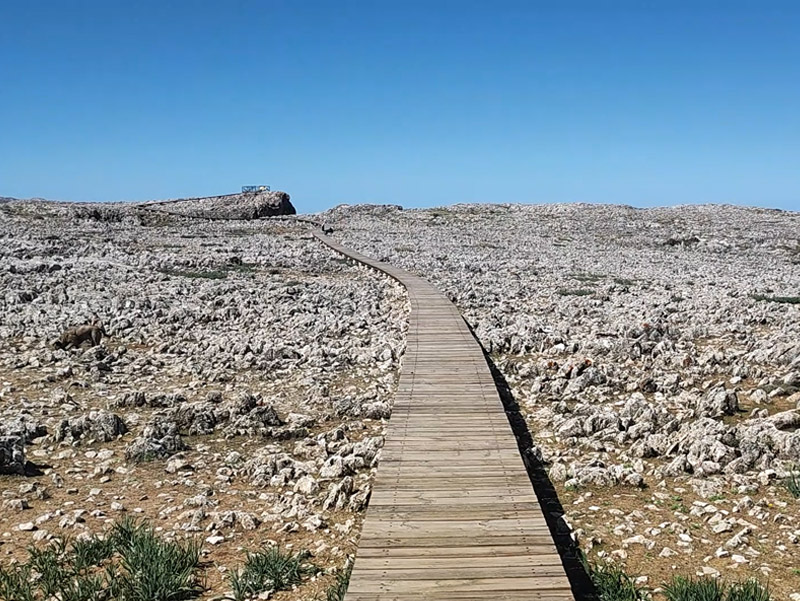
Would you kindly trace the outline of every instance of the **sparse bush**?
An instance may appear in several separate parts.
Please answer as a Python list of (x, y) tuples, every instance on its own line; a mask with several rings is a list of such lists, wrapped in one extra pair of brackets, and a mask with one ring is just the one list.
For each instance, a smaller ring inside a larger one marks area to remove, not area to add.
[(0, 567), (0, 598), (4, 601), (34, 601), (34, 590), (29, 583), (31, 579), (31, 569), (29, 565), (15, 565), (8, 568)]
[(719, 580), (711, 577), (688, 578), (676, 575), (671, 582), (664, 585), (664, 594), (668, 601), (770, 601), (771, 597), (768, 588), (753, 578), (727, 586)]
[(770, 601), (771, 597), (768, 588), (752, 577), (744, 582), (733, 584), (728, 590), (726, 601)]
[(675, 576), (671, 582), (664, 585), (664, 594), (668, 601), (722, 601), (724, 598), (725, 588), (719, 580), (710, 577), (688, 578), (681, 576)]
[(625, 572), (624, 568), (611, 564), (586, 564), (593, 584), (601, 601), (643, 601), (649, 598), (647, 590), (643, 587), (637, 585), (634, 578)]
[(792, 304), (800, 304), (800, 296), (770, 296), (759, 294), (752, 294), (750, 297), (757, 301), (762, 301), (779, 303)]
[(157, 536), (149, 525), (142, 523), (126, 528), (127, 539), (122, 536), (117, 538), (123, 571), (120, 577), (125, 601), (175, 601), (189, 599), (198, 595), (202, 590), (196, 575), (199, 562), (200, 544), (196, 541), (189, 541), (183, 544), (173, 541), (166, 541)]
[(270, 590), (284, 590), (301, 583), (304, 576), (317, 573), (318, 569), (306, 561), (310, 555), (306, 552), (301, 552), (293, 555), (282, 551), (277, 547), (271, 547), (255, 552), (248, 552), (244, 567), (240, 570), (232, 571), (229, 577), (229, 583), (232, 589), (234, 601), (242, 601), (262, 592)]
[(560, 288), (555, 292), (562, 296), (585, 296), (593, 294), (592, 290), (580, 289), (568, 289)]
[(29, 557), (27, 563), (7, 568), (0, 567), (0, 601), (39, 601), (54, 599), (62, 601), (183, 601), (197, 596), (202, 590), (198, 578), (200, 544), (191, 541), (183, 544), (161, 539), (146, 522), (139, 522), (129, 518), (115, 524), (110, 536), (104, 539), (97, 537), (71, 542), (64, 540), (57, 541), (41, 549), (34, 547), (28, 549)]
[(327, 589), (326, 596), (326, 601), (343, 601), (348, 587), (353, 565), (353, 561), (349, 561), (340, 572), (337, 573), (335, 582)]
[(783, 483), (785, 487), (795, 499), (800, 499), (800, 476), (797, 471), (792, 471), (784, 478)]

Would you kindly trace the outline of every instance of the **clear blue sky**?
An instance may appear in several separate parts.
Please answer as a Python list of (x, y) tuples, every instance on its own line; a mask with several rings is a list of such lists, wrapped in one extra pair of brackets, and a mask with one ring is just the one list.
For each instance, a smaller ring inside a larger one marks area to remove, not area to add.
[(800, 2), (679, 2), (391, 1), (159, 1), (0, 0), (0, 196), (85, 200), (135, 200), (235, 192), (241, 185), (266, 183), (289, 192), (300, 212), (313, 212), (339, 203), (382, 202), (427, 206), (464, 202), (611, 202), (638, 205), (720, 202), (800, 209)]

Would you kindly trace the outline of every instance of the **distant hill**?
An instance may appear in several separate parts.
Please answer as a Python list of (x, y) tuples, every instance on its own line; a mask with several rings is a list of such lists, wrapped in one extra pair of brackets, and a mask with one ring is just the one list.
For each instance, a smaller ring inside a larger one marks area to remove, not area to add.
[(289, 194), (282, 191), (260, 191), (216, 196), (141, 202), (78, 202), (50, 201), (40, 198), (20, 199), (9, 197), (0, 197), (0, 203), (19, 202), (25, 203), (34, 202), (48, 202), (58, 206), (71, 207), (97, 219), (102, 214), (105, 220), (111, 213), (121, 215), (132, 209), (145, 208), (177, 215), (211, 219), (229, 219), (246, 220), (272, 216), (295, 215), (296, 211), (290, 200)]

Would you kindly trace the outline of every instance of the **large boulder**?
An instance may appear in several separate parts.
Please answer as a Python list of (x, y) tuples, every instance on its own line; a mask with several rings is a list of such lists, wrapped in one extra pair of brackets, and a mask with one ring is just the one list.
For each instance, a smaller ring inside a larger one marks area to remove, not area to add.
[(105, 410), (91, 411), (85, 415), (62, 421), (55, 432), (53, 438), (55, 442), (72, 442), (82, 439), (91, 439), (101, 442), (109, 442), (126, 433), (128, 429), (123, 420), (117, 415)]
[(162, 202), (151, 206), (156, 210), (194, 217), (217, 219), (250, 220), (264, 217), (296, 214), (296, 210), (290, 202), (290, 197), (286, 192), (278, 191), (263, 191), (251, 193), (241, 193), (222, 196), (179, 200)]
[(166, 421), (163, 416), (156, 416), (151, 423), (144, 428), (141, 434), (137, 437), (126, 447), (125, 454), (127, 460), (135, 462), (149, 461), (155, 459), (163, 459), (188, 448), (181, 437), (176, 422)]

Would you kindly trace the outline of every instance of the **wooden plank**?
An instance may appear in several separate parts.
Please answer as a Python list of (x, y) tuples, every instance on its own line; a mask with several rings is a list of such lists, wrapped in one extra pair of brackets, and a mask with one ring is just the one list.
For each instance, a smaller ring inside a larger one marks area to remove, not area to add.
[(554, 554), (555, 552), (552, 539), (548, 531), (547, 535), (527, 533), (518, 533), (510, 535), (497, 534), (493, 535), (477, 534), (441, 536), (437, 537), (423, 538), (402, 536), (362, 536), (359, 542), (359, 551), (363, 548), (398, 548), (402, 547), (434, 549), (456, 547), (479, 547), (484, 546), (493, 547), (501, 545), (534, 546), (549, 546)]
[(441, 568), (434, 568), (426, 566), (424, 562), (418, 561), (416, 565), (406, 568), (389, 567), (385, 568), (365, 568), (363, 561), (353, 572), (351, 578), (370, 580), (380, 582), (387, 580), (420, 581), (433, 581), (458, 579), (471, 580), (504, 578), (502, 579), (523, 578), (543, 579), (563, 576), (564, 572), (559, 560), (558, 565), (496, 566), (481, 566), (477, 565), (461, 566), (452, 564)]
[(466, 560), (470, 558), (505, 558), (519, 555), (545, 557), (552, 559), (553, 555), (548, 554), (552, 547), (548, 544), (540, 546), (530, 545), (512, 545), (485, 546), (429, 547), (403, 547), (363, 548), (359, 549), (359, 560), (371, 558), (378, 558), (395, 559), (424, 557), (429, 558), (456, 558)]
[(394, 592), (425, 594), (429, 591), (446, 592), (524, 592), (569, 588), (565, 575), (555, 576), (537, 578), (529, 577), (523, 577), (477, 578), (473, 579), (463, 578), (424, 580), (398, 579), (385, 579), (375, 580), (357, 577), (355, 571), (351, 579), (346, 599), (349, 599), (351, 594)]
[[(487, 593), (456, 591), (426, 591), (422, 593), (393, 592), (369, 593), (350, 593), (347, 597), (348, 601), (488, 601)], [(490, 597), (491, 601), (569, 601), (574, 598), (568, 590), (542, 590), (540, 591), (519, 591), (515, 592), (493, 591)]]
[(521, 554), (517, 555), (472, 556), (432, 557), (419, 558), (415, 557), (378, 557), (374, 558), (360, 557), (360, 568), (368, 570), (404, 570), (413, 569), (423, 572), (429, 570), (449, 568), (532, 568), (546, 566), (561, 566), (559, 558), (548, 555)]

